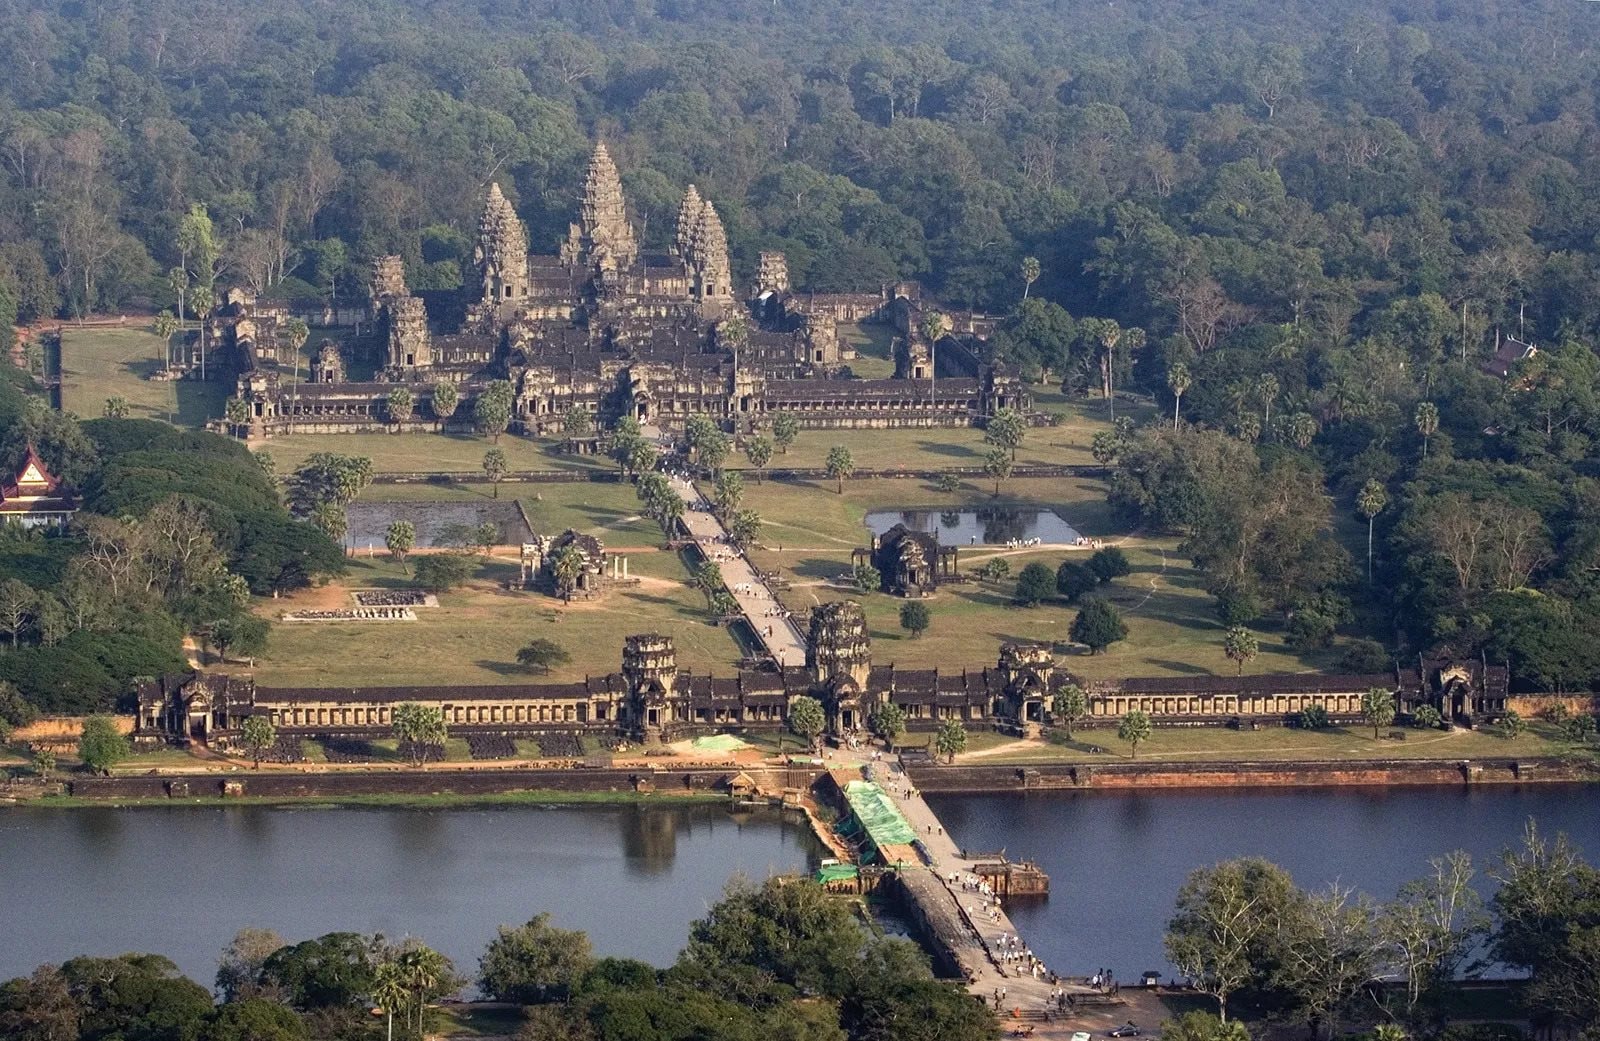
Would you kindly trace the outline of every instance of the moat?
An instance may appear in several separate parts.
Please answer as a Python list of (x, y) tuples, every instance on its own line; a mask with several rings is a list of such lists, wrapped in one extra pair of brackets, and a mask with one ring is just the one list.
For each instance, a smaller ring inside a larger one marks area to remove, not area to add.
[[(14, 809), (0, 810), (0, 891), (29, 897), (12, 901), (0, 937), (0, 980), (75, 954), (150, 950), (170, 955), (188, 975), (209, 983), (218, 951), (241, 925), (265, 926), (295, 941), (337, 929), (423, 937), (469, 972), (496, 927), (549, 910), (559, 925), (588, 930), (598, 951), (668, 964), (730, 875), (810, 870), (821, 853), (809, 831), (795, 819), (766, 811), (732, 814), (720, 807), (585, 807), (420, 810), (233, 807)], [(1471, 852), (1482, 873), (1533, 817), (1546, 832), (1565, 831), (1591, 858), (1600, 853), (1600, 824), (1591, 787), (1548, 786), (1519, 789), (1298, 790), (1258, 792), (933, 796), (927, 800), (959, 843), (1034, 858), (1053, 880), (1049, 901), (1013, 903), (1010, 916), (1046, 963), (1080, 973), (1108, 966), (1127, 979), (1148, 968), (1169, 972), (1159, 939), (1176, 890), (1189, 869), (1230, 856), (1254, 853), (1282, 863), (1306, 887), (1337, 880), (1383, 898), (1425, 869), (1427, 857), (1458, 848)]]

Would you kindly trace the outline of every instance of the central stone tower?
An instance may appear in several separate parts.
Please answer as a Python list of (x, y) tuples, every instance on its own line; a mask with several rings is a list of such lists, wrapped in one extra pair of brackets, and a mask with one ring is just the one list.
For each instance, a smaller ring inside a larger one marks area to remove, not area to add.
[(670, 700), (678, 674), (673, 639), (656, 633), (628, 635), (624, 641), (622, 673), (628, 687), (635, 733), (639, 739), (652, 743), (659, 741), (665, 729), (672, 722)]
[(871, 668), (871, 645), (864, 613), (860, 604), (852, 601), (833, 601), (812, 610), (807, 643), (806, 664), (814, 684), (825, 685), (838, 678), (847, 679), (859, 691), (865, 691)]
[(620, 271), (630, 269), (638, 260), (638, 245), (627, 216), (626, 206), (617, 169), (604, 143), (596, 146), (587, 169), (580, 205), (580, 221), (570, 225), (568, 237), (561, 247), (561, 261), (570, 265), (580, 264), (609, 271)]

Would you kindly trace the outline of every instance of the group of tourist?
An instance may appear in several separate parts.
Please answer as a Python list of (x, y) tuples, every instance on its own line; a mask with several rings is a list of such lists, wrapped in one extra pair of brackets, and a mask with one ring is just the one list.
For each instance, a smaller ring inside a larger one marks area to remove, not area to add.
[(1013, 549), (1028, 548), (1042, 544), (1042, 538), (1038, 537), (1032, 537), (1027, 539), (1018, 539), (1014, 538), (1007, 541), (1006, 548)]
[(1080, 535), (1074, 540), (1074, 545), (1078, 547), (1087, 548), (1098, 550), (1104, 547), (1103, 540), (1085, 537)]

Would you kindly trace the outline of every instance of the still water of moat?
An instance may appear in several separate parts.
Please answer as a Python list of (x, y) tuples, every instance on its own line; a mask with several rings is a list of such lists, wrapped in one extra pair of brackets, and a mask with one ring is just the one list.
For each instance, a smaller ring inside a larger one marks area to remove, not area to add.
[(685, 807), (590, 806), (427, 809), (188, 807), (0, 810), (0, 980), (79, 953), (106, 955), (139, 949), (167, 954), (186, 973), (209, 984), (218, 952), (242, 925), (269, 928), (294, 941), (338, 930), (418, 937), (448, 954), (468, 974), (499, 924), (517, 924), (545, 911), (562, 927), (586, 930), (598, 951), (669, 965), (686, 939), (690, 922), (704, 913), (734, 873), (753, 878), (814, 869), (820, 849), (802, 820), (768, 811), (731, 813), (714, 805)]
[[(267, 926), (294, 940), (338, 929), (419, 937), (442, 949), (469, 971), (496, 927), (548, 910), (559, 925), (587, 930), (599, 951), (668, 964), (729, 876), (811, 869), (819, 853), (813, 837), (792, 819), (765, 812), (733, 815), (716, 807), (587, 807), (424, 810), (272, 808), (0, 809), (0, 980), (76, 953), (162, 951), (197, 979), (210, 981), (217, 952), (241, 925)], [(1035, 858), (1052, 877), (1052, 897), (1011, 911), (1024, 935), (1050, 966), (1083, 973), (1107, 966), (1127, 980), (1146, 969), (1170, 971), (1161, 952), (1161, 930), (1183, 876), (1195, 866), (1246, 853), (1273, 858), (1308, 888), (1336, 880), (1382, 898), (1425, 870), (1428, 856), (1465, 848), (1483, 868), (1535, 818), (1546, 832), (1565, 831), (1593, 858), (1600, 858), (1600, 788), (1554, 786), (1516, 790), (1300, 790), (1257, 792), (944, 796), (929, 799), (948, 829), (964, 846)]]
[(1559, 785), (1516, 789), (1300, 789), (1241, 792), (1064, 793), (1044, 795), (929, 796), (928, 802), (957, 842), (970, 851), (1007, 851), (1014, 859), (1033, 858), (1052, 878), (1048, 901), (1020, 902), (1008, 910), (1019, 931), (1048, 966), (1079, 974), (1107, 968), (1126, 981), (1145, 971), (1173, 972), (1162, 951), (1161, 937), (1179, 887), (1190, 870), (1234, 856), (1262, 856), (1287, 868), (1301, 887), (1319, 890), (1334, 881), (1381, 899), (1393, 898), (1399, 885), (1428, 871), (1427, 859), (1458, 849), (1471, 853), (1481, 881), (1506, 846), (1519, 844), (1526, 822), (1534, 819), (1545, 834), (1566, 833), (1593, 861), (1600, 858), (1600, 787)]

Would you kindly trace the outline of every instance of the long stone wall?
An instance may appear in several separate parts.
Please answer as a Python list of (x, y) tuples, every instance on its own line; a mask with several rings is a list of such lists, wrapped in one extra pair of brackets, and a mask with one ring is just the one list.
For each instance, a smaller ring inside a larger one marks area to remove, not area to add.
[(1600, 780), (1600, 774), (1559, 760), (1538, 758), (1455, 761), (1425, 760), (1381, 760), (1361, 762), (1252, 763), (1242, 762), (1178, 764), (1121, 762), (1100, 764), (1044, 764), (1036, 766), (915, 766), (907, 770), (917, 788), (930, 794), (1077, 790), (1140, 790), (1173, 788), (1333, 787), (1338, 786), (1451, 786), (1486, 784), (1571, 782)]
[[(608, 792), (653, 792), (665, 795), (715, 793), (725, 778), (742, 771), (738, 767), (667, 770), (635, 769), (540, 769), (271, 772), (256, 774), (191, 774), (154, 776), (74, 778), (67, 785), (70, 796), (103, 800), (208, 797), (312, 798), (369, 795), (487, 795), (532, 791), (583, 793)], [(742, 770), (766, 789), (808, 788), (820, 773), (808, 768), (755, 769)]]
[(1583, 714), (1600, 715), (1600, 694), (1589, 693), (1567, 694), (1538, 693), (1540, 694), (1514, 695), (1507, 700), (1507, 708), (1527, 719), (1542, 718), (1555, 704), (1563, 705), (1568, 713), (1574, 715)]

